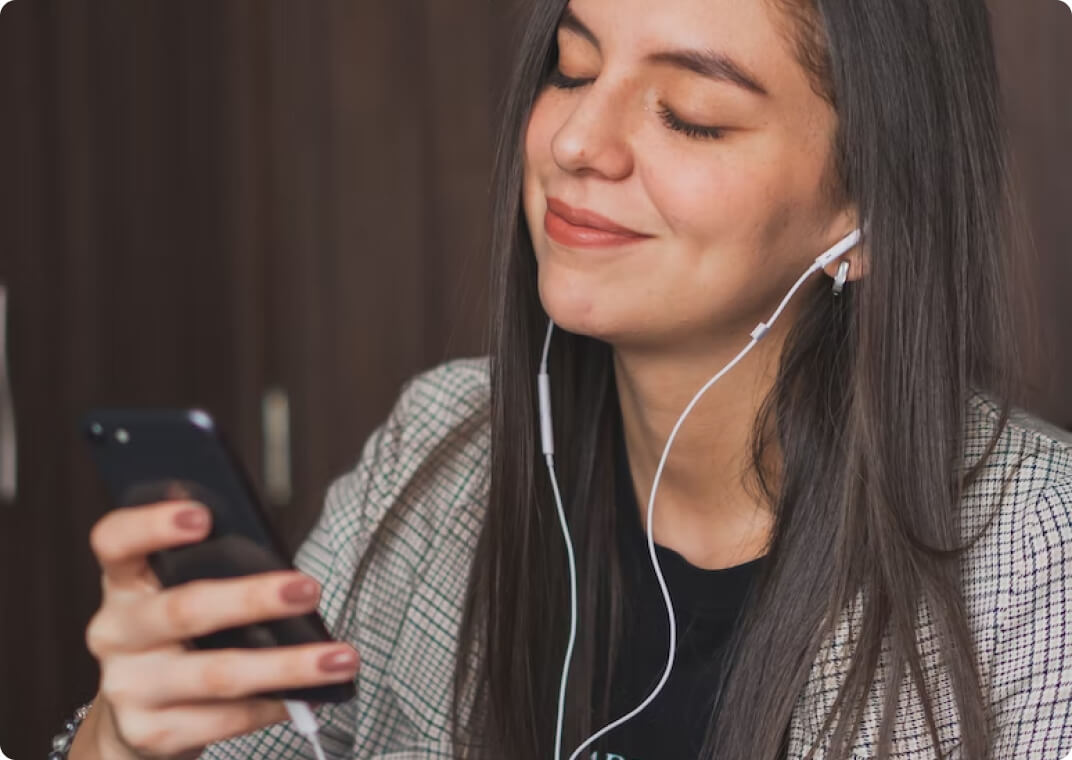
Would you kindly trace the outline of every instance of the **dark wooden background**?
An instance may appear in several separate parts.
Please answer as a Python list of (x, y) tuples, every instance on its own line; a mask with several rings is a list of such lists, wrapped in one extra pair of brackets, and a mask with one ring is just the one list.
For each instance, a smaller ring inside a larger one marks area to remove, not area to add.
[[(233, 439), (257, 482), (262, 480), (261, 400), (267, 388), (285, 389), (291, 402), (294, 496), (272, 510), (293, 549), (314, 521), (329, 480), (352, 466), (366, 436), (384, 417), (404, 379), (451, 356), (483, 354), (487, 306), (487, 196), (497, 99), (509, 60), (518, 0), (183, 0), (17, 0), (0, 14), (0, 281), (10, 290), (9, 355), (18, 424), (19, 490), (15, 503), (0, 504), (0, 747), (18, 759), (45, 756), (47, 740), (74, 707), (94, 695), (98, 672), (84, 645), (84, 628), (99, 604), (99, 573), (88, 546), (88, 531), (108, 505), (74, 425), (86, 407), (108, 404), (198, 405), (210, 409)], [(1039, 249), (1043, 323), (1050, 328), (1052, 364), (1040, 369), (1032, 409), (1061, 424), (1072, 422), (1072, 255), (1072, 158), (1072, 101), (1066, 97), (1072, 64), (1072, 14), (1056, 0), (993, 0), (997, 37), (1027, 206)]]

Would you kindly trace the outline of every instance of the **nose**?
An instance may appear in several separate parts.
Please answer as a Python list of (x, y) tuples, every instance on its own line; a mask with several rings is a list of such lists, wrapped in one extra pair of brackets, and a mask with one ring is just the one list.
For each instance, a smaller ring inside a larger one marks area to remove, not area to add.
[(552, 139), (551, 149), (554, 160), (564, 171), (581, 174), (590, 173), (614, 180), (624, 179), (633, 171), (633, 155), (628, 140), (624, 98), (615, 98), (610, 91), (599, 92), (596, 84), (592, 84), (585, 92), (577, 96), (574, 108)]

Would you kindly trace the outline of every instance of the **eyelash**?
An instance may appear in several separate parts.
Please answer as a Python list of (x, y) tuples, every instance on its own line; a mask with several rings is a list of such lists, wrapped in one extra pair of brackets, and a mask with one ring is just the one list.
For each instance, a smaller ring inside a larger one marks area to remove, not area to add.
[[(659, 116), (667, 127), (674, 131), (680, 132), (691, 138), (714, 140), (724, 138), (726, 130), (722, 128), (710, 127), (692, 124), (682, 120), (666, 107), (662, 106), (659, 112)], [(591, 80), (579, 79), (567, 77), (556, 67), (548, 74), (547, 83), (558, 89), (568, 90), (578, 88), (588, 84)]]

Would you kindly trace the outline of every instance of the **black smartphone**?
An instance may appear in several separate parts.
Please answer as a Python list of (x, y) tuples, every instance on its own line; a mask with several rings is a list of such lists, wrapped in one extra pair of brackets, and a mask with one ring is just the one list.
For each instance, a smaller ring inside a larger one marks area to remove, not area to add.
[[(166, 500), (190, 499), (203, 503), (212, 513), (212, 532), (201, 542), (157, 551), (148, 556), (148, 562), (165, 588), (198, 579), (219, 579), (294, 568), (288, 551), (272, 527), (242, 464), (208, 412), (198, 409), (111, 408), (89, 410), (80, 421), (80, 427), (90, 447), (94, 461), (109, 490), (115, 507), (142, 505)], [(192, 646), (201, 649), (273, 647), (333, 640), (320, 615), (315, 612), (224, 629), (190, 639)], [(356, 696), (353, 682), (262, 692), (259, 696), (315, 702), (344, 702)]]

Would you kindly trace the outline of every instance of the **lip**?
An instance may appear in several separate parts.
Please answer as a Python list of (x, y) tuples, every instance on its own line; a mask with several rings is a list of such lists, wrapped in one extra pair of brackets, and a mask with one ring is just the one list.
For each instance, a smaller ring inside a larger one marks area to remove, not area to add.
[(589, 210), (575, 208), (556, 198), (548, 197), (547, 202), (548, 210), (564, 219), (572, 225), (610, 232), (624, 236), (649, 237), (644, 234), (617, 224), (609, 219)]
[(557, 199), (548, 197), (544, 228), (551, 238), (565, 245), (588, 248), (621, 245), (647, 239), (652, 237), (627, 228), (591, 211), (574, 208)]

